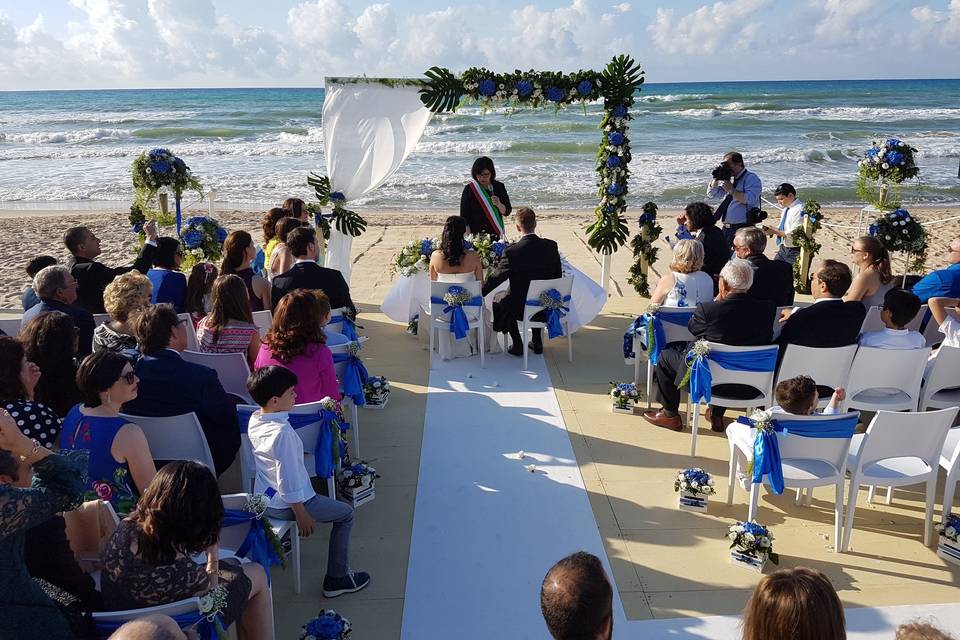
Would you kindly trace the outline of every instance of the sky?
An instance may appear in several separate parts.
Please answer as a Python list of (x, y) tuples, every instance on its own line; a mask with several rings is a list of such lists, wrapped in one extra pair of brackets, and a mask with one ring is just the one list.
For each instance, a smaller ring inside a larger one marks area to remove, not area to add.
[(708, 4), (697, 0), (540, 0), (492, 0), (462, 4), (448, 0), (397, 0), (389, 3), (355, 0), (0, 0), (0, 90), (207, 87), (320, 87), (325, 75), (361, 75), (387, 77), (417, 77), (434, 64), (460, 71), (474, 65), (500, 71), (527, 69), (572, 71), (582, 68), (599, 68), (619, 53), (629, 53), (643, 65), (648, 82), (905, 78), (946, 78), (960, 76), (960, 0), (722, 0)]

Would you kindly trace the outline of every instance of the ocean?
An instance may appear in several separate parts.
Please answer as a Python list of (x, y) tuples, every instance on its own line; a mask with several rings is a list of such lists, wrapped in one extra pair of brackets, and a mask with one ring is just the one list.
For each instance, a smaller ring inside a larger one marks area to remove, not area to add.
[[(960, 80), (839, 81), (646, 84), (636, 98), (630, 132), (633, 156), (629, 200), (635, 209), (648, 200), (673, 207), (702, 197), (711, 171), (727, 150), (741, 150), (749, 168), (760, 175), (769, 200), (776, 185), (787, 180), (796, 186), (802, 199), (814, 198), (824, 204), (855, 205), (856, 162), (873, 140), (896, 136), (918, 148), (921, 183), (905, 192), (910, 202), (946, 205), (960, 204)], [(309, 171), (324, 172), (321, 89), (192, 89), (0, 92), (0, 208), (88, 208), (129, 203), (133, 195), (129, 167), (138, 152), (165, 145), (183, 158), (206, 187), (218, 190), (218, 201), (256, 209), (273, 206), (287, 196), (313, 197), (305, 181)], [(455, 209), (474, 157), (491, 155), (514, 203), (544, 208), (593, 208), (596, 200), (594, 157), (599, 138), (600, 104), (581, 108), (481, 112), (477, 105), (433, 118), (415, 152), (385, 185), (353, 204), (362, 208)]]

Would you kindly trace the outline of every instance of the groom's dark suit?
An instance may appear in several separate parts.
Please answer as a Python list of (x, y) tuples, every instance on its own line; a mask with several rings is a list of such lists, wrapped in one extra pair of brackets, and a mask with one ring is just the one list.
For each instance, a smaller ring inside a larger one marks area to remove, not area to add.
[(346, 307), (356, 314), (356, 308), (351, 298), (349, 287), (339, 270), (322, 267), (311, 261), (298, 262), (288, 271), (275, 277), (272, 284), (272, 305), (274, 309), (285, 294), (296, 289), (322, 290), (328, 296), (332, 309)]
[[(505, 281), (510, 281), (510, 291), (506, 298), (494, 305), (494, 330), (510, 333), (515, 348), (519, 348), (523, 345), (516, 322), (522, 319), (527, 294), (531, 280), (548, 280), (562, 277), (562, 268), (557, 243), (531, 233), (524, 236), (506, 249), (495, 272), (488, 277), (483, 287), (483, 294), (487, 295)], [(541, 333), (539, 329), (534, 329), (533, 344), (539, 344), (541, 340)]]

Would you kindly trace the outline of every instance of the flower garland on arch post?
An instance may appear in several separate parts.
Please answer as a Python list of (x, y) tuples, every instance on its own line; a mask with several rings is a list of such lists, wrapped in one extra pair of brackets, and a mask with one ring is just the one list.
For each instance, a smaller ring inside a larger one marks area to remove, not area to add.
[(815, 233), (821, 228), (823, 217), (821, 213), (821, 206), (817, 201), (809, 200), (804, 202), (803, 217), (803, 224), (794, 229), (791, 233), (791, 243), (800, 249), (800, 255), (793, 265), (793, 280), (794, 288), (797, 293), (810, 294), (809, 271), (813, 259), (822, 246), (814, 240)]
[(595, 209), (596, 220), (587, 227), (587, 242), (592, 249), (606, 255), (612, 254), (628, 241), (628, 229), (625, 217), (630, 161), (630, 141), (627, 134), (631, 117), (629, 111), (634, 102), (634, 94), (644, 82), (644, 73), (638, 63), (628, 55), (616, 56), (602, 71), (582, 70), (569, 74), (557, 72), (519, 71), (499, 75), (484, 68), (470, 68), (459, 76), (442, 67), (433, 67), (426, 71), (420, 94), (422, 103), (434, 113), (455, 111), (463, 99), (480, 103), (485, 110), (499, 105), (511, 108), (553, 106), (558, 110), (564, 106), (580, 102), (586, 109), (586, 103), (602, 99), (604, 114), (599, 126), (602, 131), (602, 138), (597, 152), (598, 194), (599, 202)]
[(628, 281), (635, 289), (640, 296), (649, 297), (648, 268), (656, 261), (659, 250), (654, 244), (662, 232), (662, 227), (658, 224), (656, 219), (658, 208), (654, 202), (647, 202), (643, 207), (643, 212), (638, 221), (640, 231), (631, 241), (631, 246), (635, 260), (629, 271), (630, 276)]
[[(328, 177), (312, 173), (307, 178), (308, 185), (314, 187), (316, 195), (321, 206), (333, 205), (333, 212), (329, 215), (335, 226), (336, 230), (343, 234), (355, 237), (361, 235), (366, 229), (367, 221), (355, 212), (346, 208), (346, 197), (342, 192), (333, 191)], [(329, 240), (329, 221), (324, 226), (323, 215), (317, 212), (317, 224), (323, 233), (325, 238)]]

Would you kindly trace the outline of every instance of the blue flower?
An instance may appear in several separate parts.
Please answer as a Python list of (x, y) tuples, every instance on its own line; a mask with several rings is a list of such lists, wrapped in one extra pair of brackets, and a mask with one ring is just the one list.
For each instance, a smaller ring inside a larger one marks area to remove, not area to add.
[(142, 230), (143, 226), (143, 222), (136, 222), (132, 224), (133, 232), (139, 234)]
[(885, 156), (885, 161), (891, 165), (901, 165), (904, 161), (904, 156), (901, 152), (897, 151), (888, 151)]
[(338, 191), (336, 192), (332, 192), (329, 197), (330, 200), (335, 201), (345, 202), (346, 199), (344, 194)]
[(876, 236), (879, 229), (877, 224), (871, 223), (868, 228), (868, 234), (872, 236)]
[(151, 164), (151, 168), (154, 174), (167, 174), (170, 169), (170, 165), (167, 161), (163, 160), (157, 160)]
[(151, 160), (157, 160), (165, 157), (170, 155), (170, 153), (167, 149), (163, 148), (155, 148), (149, 152), (149, 156)]
[(216, 238), (219, 243), (223, 243), (226, 239), (228, 235), (228, 233), (225, 229), (221, 227), (217, 227), (216, 232)]
[(876, 157), (879, 153), (879, 149), (875, 147), (871, 148), (867, 151), (867, 156), (872, 158)]
[(626, 107), (622, 105), (617, 105), (612, 111), (613, 117), (618, 118), (622, 118), (626, 116), (628, 112)]
[(533, 93), (534, 89), (533, 83), (527, 80), (521, 80), (517, 82), (516, 87), (517, 93), (519, 97), (524, 98), (528, 97)]
[(493, 96), (496, 92), (497, 85), (493, 80), (489, 79), (485, 79), (479, 83), (478, 92), (479, 90), (480, 95), (488, 97)]
[(604, 211), (609, 214), (613, 213), (617, 211), (617, 206), (615, 205), (609, 204), (605, 207)]
[(768, 534), (767, 529), (761, 525), (751, 522), (745, 522), (741, 524), (744, 528), (744, 533), (749, 533), (755, 536), (767, 536)]
[(343, 623), (336, 617), (329, 615), (324, 615), (311, 620), (306, 627), (306, 634), (314, 636), (318, 640), (335, 640), (339, 639), (344, 627)]
[(613, 132), (608, 135), (608, 140), (611, 145), (618, 146), (622, 145), (625, 141), (625, 136), (618, 132)]
[(593, 87), (592, 83), (588, 80), (582, 80), (576, 87), (577, 91), (581, 96), (586, 96), (593, 92)]
[(188, 226), (199, 226), (204, 224), (208, 222), (208, 218), (205, 216), (194, 216), (187, 219), (185, 224)]
[(620, 184), (614, 183), (609, 186), (606, 190), (608, 194), (612, 195), (617, 196), (621, 195), (624, 191), (624, 187)]
[(552, 86), (547, 89), (546, 95), (549, 100), (555, 102), (559, 102), (563, 100), (564, 96), (566, 95), (564, 91), (558, 87)]
[(896, 138), (891, 138), (887, 140), (886, 145), (889, 147), (898, 147), (902, 145), (902, 141)]
[(606, 165), (610, 168), (615, 168), (621, 166), (621, 161), (620, 157), (615, 155), (611, 155), (606, 161)]
[(433, 242), (429, 239), (423, 239), (421, 242), (420, 251), (421, 255), (426, 256), (430, 256), (433, 251)]
[(182, 239), (184, 246), (189, 249), (195, 249), (200, 247), (203, 241), (203, 234), (199, 231), (195, 229), (190, 229), (183, 234)]
[(475, 250), (475, 246), (472, 242), (465, 240), (464, 241), (463, 245), (465, 251), (470, 250)]
[(492, 244), (492, 248), (494, 253), (497, 257), (501, 257), (505, 249), (505, 243), (501, 241), (497, 241)]

